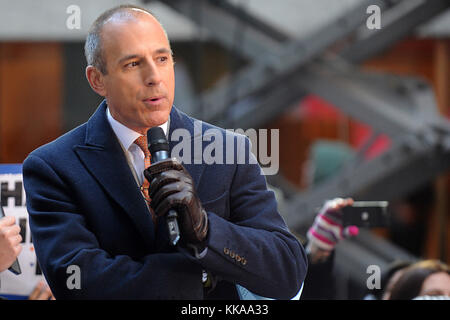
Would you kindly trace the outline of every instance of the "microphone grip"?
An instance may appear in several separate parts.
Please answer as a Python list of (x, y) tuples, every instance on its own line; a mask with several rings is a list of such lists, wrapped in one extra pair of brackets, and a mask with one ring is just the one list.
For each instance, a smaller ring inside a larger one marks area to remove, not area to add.
[[(170, 243), (174, 246), (176, 245), (180, 238), (180, 232), (178, 224), (177, 219), (178, 216), (176, 211), (174, 209), (170, 209), (167, 214), (166, 216), (166, 220), (167, 224)], [(157, 151), (159, 152), (154, 152), (154, 154), (152, 154), (152, 160), (156, 163), (160, 161), (164, 160), (168, 158), (168, 152), (164, 151)]]
[[(169, 145), (165, 134), (162, 128), (158, 127), (151, 127), (147, 132), (147, 136), (148, 148), (150, 152), (151, 156), (151, 162), (156, 163), (170, 158), (169, 149)], [(170, 242), (174, 247), (180, 239), (180, 232), (177, 220), (177, 213), (174, 209), (170, 209), (166, 215), (166, 219), (167, 225)]]
[(170, 243), (174, 246), (175, 246), (180, 238), (180, 233), (177, 220), (177, 213), (174, 209), (170, 209), (167, 214), (166, 217), (169, 235)]

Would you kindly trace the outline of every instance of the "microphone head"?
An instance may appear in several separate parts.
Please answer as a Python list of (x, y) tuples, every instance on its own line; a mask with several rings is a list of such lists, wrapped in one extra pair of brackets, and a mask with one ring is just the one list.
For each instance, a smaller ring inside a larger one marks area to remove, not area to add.
[(148, 148), (152, 157), (156, 152), (163, 151), (169, 151), (169, 144), (162, 128), (161, 128), (157, 126), (150, 128), (147, 132), (147, 136)]

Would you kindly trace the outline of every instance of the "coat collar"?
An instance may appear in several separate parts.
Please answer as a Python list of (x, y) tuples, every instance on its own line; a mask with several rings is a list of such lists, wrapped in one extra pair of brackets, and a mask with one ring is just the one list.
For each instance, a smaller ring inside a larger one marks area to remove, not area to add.
[(87, 169), (97, 180), (104, 188), (109, 195), (116, 201), (133, 220), (137, 228), (149, 246), (154, 246), (155, 229), (149, 211), (134, 177), (129, 167), (125, 154), (108, 121), (106, 115), (106, 101), (103, 101), (99, 106), (96, 111), (86, 124), (86, 136), (84, 145), (75, 146), (75, 151)]

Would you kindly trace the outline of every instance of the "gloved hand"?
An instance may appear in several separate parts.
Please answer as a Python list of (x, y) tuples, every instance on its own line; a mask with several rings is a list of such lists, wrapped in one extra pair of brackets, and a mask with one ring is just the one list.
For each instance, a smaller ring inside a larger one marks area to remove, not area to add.
[(204, 247), (204, 241), (206, 238), (208, 230), (208, 217), (195, 191), (193, 179), (180, 162), (174, 158), (164, 160), (153, 164), (144, 171), (144, 175), (149, 182), (149, 194), (151, 199), (150, 204), (157, 216), (165, 216), (170, 209), (175, 209), (178, 214), (178, 222), (180, 230), (181, 242), (195, 247), (201, 251)]
[(307, 232), (307, 236), (310, 244), (322, 250), (330, 252), (341, 239), (357, 235), (359, 231), (358, 227), (354, 226), (343, 227), (341, 208), (352, 205), (354, 201), (350, 198), (345, 199), (339, 198), (327, 201), (321, 209), (316, 217), (314, 222)]

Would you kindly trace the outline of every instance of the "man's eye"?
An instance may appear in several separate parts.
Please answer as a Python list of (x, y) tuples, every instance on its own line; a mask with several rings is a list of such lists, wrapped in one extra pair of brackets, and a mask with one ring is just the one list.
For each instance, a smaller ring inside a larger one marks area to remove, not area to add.
[(167, 58), (169, 57), (163, 56), (158, 58), (159, 62), (165, 62), (169, 59)]
[(139, 62), (135, 61), (134, 61), (132, 62), (131, 62), (125, 65), (127, 66), (124, 67), (135, 67), (139, 65)]

